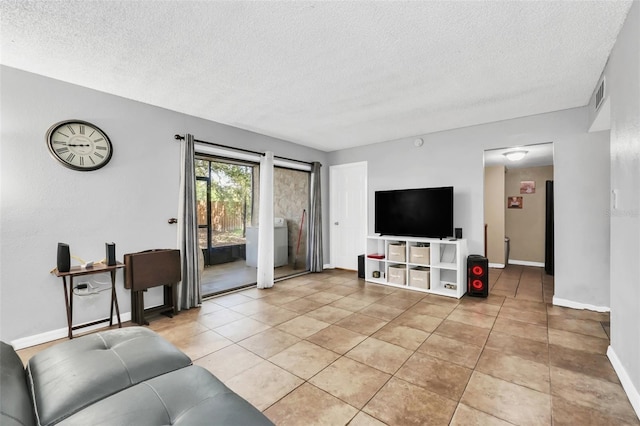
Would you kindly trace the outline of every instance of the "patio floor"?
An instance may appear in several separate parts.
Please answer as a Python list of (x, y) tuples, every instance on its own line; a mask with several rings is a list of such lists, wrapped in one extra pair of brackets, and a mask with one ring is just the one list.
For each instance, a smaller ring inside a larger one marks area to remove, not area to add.
[[(216, 265), (206, 266), (201, 279), (201, 291), (203, 296), (229, 291), (246, 286), (255, 285), (257, 280), (257, 268), (253, 267), (247, 266), (245, 260), (237, 260), (237, 261)], [(276, 279), (295, 274), (305, 272), (298, 264), (298, 269), (294, 269), (292, 264), (288, 264), (274, 269), (274, 278)]]

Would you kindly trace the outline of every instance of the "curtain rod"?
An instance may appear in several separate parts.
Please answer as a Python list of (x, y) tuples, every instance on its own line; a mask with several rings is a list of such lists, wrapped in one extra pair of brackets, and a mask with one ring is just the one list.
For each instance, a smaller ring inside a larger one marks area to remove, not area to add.
[[(211, 142), (194, 139), (194, 142), (209, 145), (238, 151), (246, 153), (255, 154), (261, 156), (265, 154), (257, 151), (256, 151), (235, 147), (225, 145)], [(310, 162), (283, 157), (273, 155), (275, 159), (276, 158), (282, 160), (290, 161), (305, 164), (312, 165), (314, 162)], [(184, 136), (178, 134), (174, 135), (174, 140), (184, 140)]]

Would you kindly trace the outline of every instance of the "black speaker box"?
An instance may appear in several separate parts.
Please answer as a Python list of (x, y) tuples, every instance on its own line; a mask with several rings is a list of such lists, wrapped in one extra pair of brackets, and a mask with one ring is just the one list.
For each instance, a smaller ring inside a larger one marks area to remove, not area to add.
[(462, 229), (463, 228), (455, 228), (455, 238), (457, 239), (461, 239), (463, 238)]
[(467, 259), (467, 279), (468, 283), (467, 290), (469, 296), (482, 297), (488, 297), (488, 277), (489, 273), (488, 264), (488, 260), (486, 257), (479, 255), (469, 255)]
[(365, 256), (363, 255), (359, 255), (358, 258), (358, 278), (365, 278), (365, 267), (364, 260)]
[(112, 266), (116, 265), (115, 244), (116, 243), (105, 243), (106, 247), (106, 265), (111, 266)]
[(64, 243), (58, 243), (57, 252), (57, 268), (59, 272), (70, 272), (70, 252), (69, 245)]

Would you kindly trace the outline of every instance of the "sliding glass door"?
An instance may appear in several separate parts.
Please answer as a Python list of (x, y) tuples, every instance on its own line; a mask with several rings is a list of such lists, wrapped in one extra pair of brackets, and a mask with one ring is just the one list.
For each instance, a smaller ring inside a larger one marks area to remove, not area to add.
[[(201, 283), (201, 293), (206, 296), (253, 285), (257, 282), (258, 239), (259, 227), (263, 225), (258, 222), (260, 205), (259, 192), (259, 165), (251, 162), (214, 157), (198, 156), (196, 162), (199, 244), (205, 258), (205, 268)], [(307, 249), (310, 172), (276, 166), (274, 170), (274, 223), (266, 226), (274, 226), (274, 278), (276, 279), (307, 272)]]
[(205, 269), (201, 282), (201, 292), (205, 296), (249, 286), (256, 282), (256, 269), (246, 264), (247, 231), (253, 217), (252, 208), (254, 204), (253, 175), (257, 165), (217, 158), (197, 157), (196, 163), (199, 241), (205, 260)]
[(274, 275), (276, 279), (309, 271), (306, 262), (307, 250), (309, 195), (309, 186), (310, 176), (309, 172), (305, 171), (276, 167), (274, 173)]

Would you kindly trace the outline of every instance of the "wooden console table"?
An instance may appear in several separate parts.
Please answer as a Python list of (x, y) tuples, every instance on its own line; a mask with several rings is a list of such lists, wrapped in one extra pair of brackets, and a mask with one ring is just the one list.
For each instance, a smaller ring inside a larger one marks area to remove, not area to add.
[[(118, 325), (121, 328), (121, 322), (115, 284), (116, 282), (116, 271), (126, 266), (122, 263), (117, 261), (116, 265), (108, 266), (102, 263), (97, 263), (89, 268), (82, 268), (79, 266), (72, 267), (69, 272), (59, 272), (57, 268), (52, 271), (57, 277), (61, 277), (63, 282), (63, 287), (65, 299), (68, 328), (68, 334), (69, 340), (73, 338), (72, 331), (82, 328), (102, 323), (109, 321), (109, 326), (113, 325), (113, 317), (114, 305), (117, 317)], [(106, 273), (110, 273), (111, 279), (111, 302), (110, 317), (80, 325), (73, 326), (73, 303), (74, 289), (73, 282), (75, 277), (101, 273)], [(69, 280), (67, 283), (67, 276)]]

